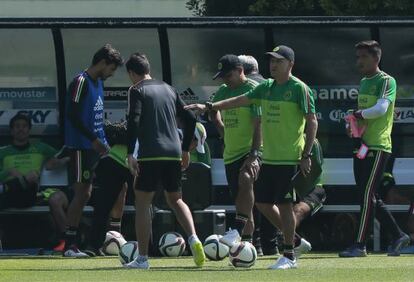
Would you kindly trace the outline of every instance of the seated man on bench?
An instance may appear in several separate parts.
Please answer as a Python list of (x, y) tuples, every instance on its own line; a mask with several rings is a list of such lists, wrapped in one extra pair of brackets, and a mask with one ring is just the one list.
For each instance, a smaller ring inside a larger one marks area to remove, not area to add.
[(57, 152), (53, 147), (41, 142), (30, 142), (29, 138), (31, 126), (31, 121), (29, 116), (19, 113), (10, 120), (9, 126), (13, 144), (0, 148), (0, 209), (11, 208), (25, 208), (35, 205), (39, 186), (40, 173), (43, 166), (47, 169), (54, 169), (64, 165), (67, 159), (59, 159), (54, 156)]

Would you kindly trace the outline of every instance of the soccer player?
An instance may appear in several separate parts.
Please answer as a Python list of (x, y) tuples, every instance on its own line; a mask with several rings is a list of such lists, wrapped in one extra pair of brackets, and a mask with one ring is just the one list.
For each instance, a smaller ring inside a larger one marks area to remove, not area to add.
[(120, 53), (109, 44), (106, 44), (95, 53), (93, 57), (91, 66), (76, 76), (70, 84), (66, 101), (65, 128), (65, 146), (68, 150), (70, 159), (69, 168), (70, 183), (74, 192), (74, 197), (68, 206), (65, 251), (63, 255), (69, 257), (85, 257), (89, 256), (78, 249), (76, 240), (78, 227), (84, 207), (90, 197), (92, 187), (91, 184), (94, 171), (94, 167), (100, 157), (109, 152), (109, 147), (105, 138), (103, 125), (104, 121), (103, 110), (104, 106), (103, 101), (103, 81), (112, 76), (118, 67), (122, 65), (123, 61)]
[[(252, 237), (254, 229), (254, 224), (252, 211), (254, 203), (253, 184), (257, 176), (259, 168), (259, 150), (261, 145), (260, 118), (260, 107), (253, 104), (236, 109), (232, 109), (219, 111), (213, 110), (209, 112), (209, 117), (216, 126), (220, 134), (224, 139), (224, 151), (223, 155), (227, 180), (230, 191), (234, 199), (236, 208), (236, 215), (234, 228), (228, 232), (219, 240), (230, 247), (242, 239), (243, 240), (252, 241)], [(219, 60), (218, 67), (218, 71), (212, 79), (221, 78), (224, 83), (220, 87), (214, 95), (213, 102), (216, 102), (240, 95), (253, 89), (259, 84), (254, 81), (249, 79), (245, 76), (242, 63), (236, 55), (229, 54), (224, 56)]]
[[(127, 69), (130, 79), (133, 84), (130, 88), (128, 96), (128, 164), (132, 174), (139, 176), (135, 183), (136, 220), (135, 225), (139, 248), (139, 256), (124, 267), (140, 269), (149, 269), (148, 254), (148, 247), (151, 229), (151, 221), (150, 208), (155, 192), (163, 187), (167, 202), (175, 214), (178, 221), (188, 236), (188, 240), (195, 263), (199, 268), (205, 263), (205, 256), (202, 244), (196, 234), (192, 215), (187, 205), (183, 202), (181, 192), (181, 171), (189, 166), (189, 148), (195, 129), (196, 119), (192, 112), (184, 110), (184, 103), (174, 89), (169, 84), (150, 78), (150, 63), (144, 54), (136, 53), (131, 55), (126, 64)], [(177, 115), (181, 120), (183, 124), (183, 139), (182, 146), (179, 138), (176, 120)], [(134, 147), (137, 137), (139, 143), (138, 162), (133, 156)]]
[[(392, 147), (391, 140), (391, 134), (393, 123), (393, 117), (396, 94), (396, 82), (394, 78), (379, 69), (382, 51), (378, 41), (363, 41), (355, 44), (358, 69), (363, 76), (360, 85), (358, 97), (358, 110), (354, 111), (353, 115), (358, 121), (359, 126), (366, 128), (358, 145), (354, 152), (354, 173), (356, 184), (359, 190), (361, 211), (360, 216), (360, 221), (356, 244), (339, 253), (339, 257), (366, 257), (366, 240), (369, 226), (373, 223), (373, 214), (375, 209), (375, 215), (384, 225), (389, 227), (394, 241), (388, 255), (393, 256), (398, 256), (402, 247), (410, 243), (410, 237), (400, 229), (393, 217), (377, 194)], [(351, 137), (353, 132), (349, 132)]]
[[(258, 256), (267, 255), (274, 255), (279, 252), (278, 247), (278, 243), (277, 236), (278, 232), (277, 228), (268, 221), (266, 217), (262, 216), (255, 206), (253, 209), (254, 227), (253, 239), (253, 243), (257, 251)], [(247, 55), (239, 55), (238, 57), (243, 65), (244, 73), (246, 77), (255, 81), (260, 84), (266, 80), (259, 72), (259, 68), (257, 60), (253, 56)]]
[[(275, 203), (279, 207), (282, 222), (282, 228), (285, 240), (284, 253), (269, 269), (285, 269), (297, 267), (297, 262), (294, 256), (293, 244), (295, 229), (295, 217), (293, 211), (294, 194), (291, 187), (291, 179), (299, 166), (302, 174), (309, 175), (311, 167), (311, 151), (318, 125), (315, 113), (314, 99), (310, 88), (291, 73), (294, 63), (294, 51), (289, 47), (281, 45), (274, 48), (272, 52), (266, 53), (270, 59), (270, 72), (273, 79), (269, 79), (262, 83), (252, 90), (239, 96), (213, 103), (189, 105), (185, 108), (201, 111), (215, 111), (240, 107), (252, 104), (256, 104), (262, 106), (263, 162), (255, 188), (255, 202), (258, 209), (271, 221), (278, 216), (276, 211), (273, 207)], [(306, 131), (306, 143), (304, 137), (304, 131)]]
[(35, 204), (39, 187), (40, 175), (43, 165), (47, 169), (54, 169), (63, 166), (69, 159), (58, 159), (54, 157), (57, 152), (53, 147), (41, 142), (30, 142), (31, 119), (26, 115), (18, 112), (9, 122), (10, 131), (12, 138), (12, 144), (0, 148), (0, 209), (8, 208), (12, 207), (19, 208), (29, 207)]

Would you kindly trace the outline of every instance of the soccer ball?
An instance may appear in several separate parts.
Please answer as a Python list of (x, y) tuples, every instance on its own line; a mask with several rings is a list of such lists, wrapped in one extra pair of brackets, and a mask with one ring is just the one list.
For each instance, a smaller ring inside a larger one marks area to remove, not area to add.
[(106, 234), (106, 238), (103, 244), (102, 249), (105, 254), (110, 255), (118, 255), (119, 253), (120, 248), (126, 243), (126, 241), (123, 236), (119, 232), (113, 231), (108, 231)]
[(121, 248), (119, 252), (119, 258), (122, 264), (125, 264), (130, 262), (134, 260), (138, 255), (139, 254), (138, 249), (138, 242), (136, 241), (128, 241), (130, 242), (126, 242)]
[(257, 258), (257, 253), (255, 248), (251, 243), (247, 242), (240, 242), (231, 247), (229, 254), (229, 258), (232, 265), (236, 267), (246, 267), (246, 268), (250, 267), (254, 265)]
[(163, 234), (159, 241), (159, 242), (158, 246), (159, 250), (163, 256), (173, 257), (177, 257), (181, 255), (182, 255), (185, 250), (186, 244), (184, 239), (179, 233), (175, 232), (168, 232), (164, 234)]
[(211, 260), (218, 261), (223, 259), (229, 255), (229, 247), (219, 241), (220, 237), (222, 237), (221, 235), (217, 235), (213, 234), (206, 238), (204, 244), (203, 243), (204, 249), (204, 251), (207, 257)]

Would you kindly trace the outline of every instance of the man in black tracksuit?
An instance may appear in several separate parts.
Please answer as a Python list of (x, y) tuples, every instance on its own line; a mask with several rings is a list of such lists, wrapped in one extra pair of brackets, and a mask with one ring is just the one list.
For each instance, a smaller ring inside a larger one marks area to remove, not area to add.
[[(145, 55), (136, 52), (129, 59), (126, 66), (132, 85), (129, 90), (128, 97), (128, 116), (127, 121), (128, 135), (128, 163), (131, 173), (138, 176), (135, 186), (136, 210), (136, 231), (139, 248), (139, 256), (125, 267), (130, 268), (149, 269), (148, 256), (148, 246), (151, 228), (151, 218), (149, 210), (155, 193), (159, 188), (163, 189), (167, 202), (186, 233), (195, 263), (199, 268), (204, 264), (205, 258), (202, 244), (196, 234), (191, 213), (187, 205), (182, 201), (181, 186), (181, 171), (189, 166), (189, 149), (194, 133), (196, 122), (194, 114), (184, 109), (184, 103), (174, 89), (169, 84), (150, 78), (150, 65)], [(184, 126), (184, 133), (182, 145), (178, 135), (176, 117), (181, 118)], [(132, 155), (137, 138), (139, 143), (138, 162)]]

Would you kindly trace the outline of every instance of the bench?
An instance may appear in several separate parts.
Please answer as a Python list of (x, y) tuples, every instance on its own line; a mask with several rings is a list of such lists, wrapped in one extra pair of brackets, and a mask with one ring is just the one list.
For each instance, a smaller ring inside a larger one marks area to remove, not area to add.
[[(354, 186), (355, 182), (353, 172), (353, 160), (350, 158), (325, 158), (324, 161), (323, 168), (322, 183), (326, 185), (342, 187), (350, 186)], [(394, 165), (393, 172), (394, 178), (397, 186), (414, 186), (414, 158), (396, 158)], [(212, 184), (216, 186), (223, 186), (227, 185), (223, 159), (212, 159)], [(360, 206), (357, 204), (351, 204), (349, 205), (324, 205), (320, 212), (325, 213), (360, 213)], [(374, 240), (374, 251), (380, 251), (380, 223), (375, 219), (373, 232)], [(405, 213), (409, 210), (409, 205), (387, 205), (387, 208), (394, 213)], [(212, 205), (205, 210), (223, 209), (227, 212), (235, 212), (235, 208), (234, 205)]]

